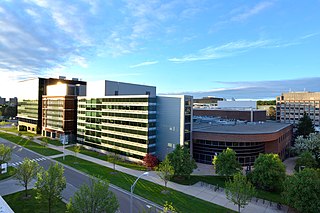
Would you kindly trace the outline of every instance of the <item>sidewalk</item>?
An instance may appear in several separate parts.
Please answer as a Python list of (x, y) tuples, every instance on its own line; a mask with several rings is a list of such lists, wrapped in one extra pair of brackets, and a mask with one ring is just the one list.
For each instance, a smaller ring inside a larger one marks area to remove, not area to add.
[[(172, 182), (168, 182), (168, 187), (180, 192), (190, 195), (209, 202), (237, 211), (237, 206), (236, 206), (226, 198), (224, 191), (215, 191), (211, 188), (203, 186), (199, 183), (189, 186), (179, 184)], [(287, 212), (289, 207), (283, 205), (281, 210), (278, 210), (276, 204), (268, 201), (264, 202), (260, 199), (258, 200), (254, 199), (240, 212), (247, 213), (251, 213), (262, 212), (266, 213)], [(113, 164), (108, 162), (79, 153), (78, 152), (77, 157), (85, 160), (93, 162), (97, 164), (111, 168), (113, 168)], [(141, 177), (144, 179), (160, 185), (164, 185), (164, 183), (158, 176), (154, 171), (150, 171), (148, 176)], [(116, 165), (116, 170), (129, 174), (136, 177), (140, 176), (144, 171), (139, 171)], [(61, 146), (55, 146), (48, 143), (48, 147), (59, 151), (63, 152), (63, 147)], [(64, 149), (64, 153), (67, 155), (74, 155), (74, 152), (66, 149)], [(32, 141), (39, 143), (42, 142), (36, 138)], [(63, 156), (63, 154), (59, 154), (59, 156)]]

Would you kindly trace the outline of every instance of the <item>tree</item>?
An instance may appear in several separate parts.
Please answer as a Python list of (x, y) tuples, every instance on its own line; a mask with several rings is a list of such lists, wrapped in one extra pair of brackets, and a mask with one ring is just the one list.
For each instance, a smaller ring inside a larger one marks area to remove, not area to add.
[(156, 170), (159, 177), (163, 180), (165, 184), (165, 188), (167, 188), (167, 183), (173, 175), (174, 173), (174, 169), (168, 157), (166, 157), (163, 162), (160, 163)]
[(119, 159), (118, 152), (119, 154), (119, 149), (118, 147), (114, 145), (113, 148), (112, 158), (111, 158), (113, 165), (113, 170), (116, 170), (116, 164)]
[(296, 173), (292, 176), (287, 177), (284, 183), (284, 192), (282, 193), (283, 197), (287, 204), (296, 209), (300, 212), (312, 213), (316, 213), (320, 212), (320, 201), (319, 197), (320, 193), (320, 169), (316, 169), (318, 170), (306, 168), (300, 172)]
[(40, 200), (47, 201), (48, 203), (48, 212), (51, 213), (52, 206), (54, 205), (57, 200), (61, 199), (61, 194), (62, 190), (66, 188), (66, 179), (63, 174), (64, 174), (64, 170), (63, 166), (62, 166), (57, 163), (55, 164), (51, 164), (48, 170), (47, 171), (43, 171), (37, 174), (38, 179), (35, 185), (37, 193), (37, 197), (36, 198)]
[(20, 185), (22, 185), (25, 189), (25, 197), (29, 197), (28, 196), (27, 192), (29, 183), (33, 180), (32, 179), (36, 178), (37, 174), (40, 170), (41, 167), (39, 165), (36, 161), (33, 161), (27, 158), (25, 158), (22, 163), (17, 167), (17, 171), (16, 172), (15, 177), (18, 181)]
[(235, 151), (229, 148), (228, 148), (225, 150), (217, 156), (214, 156), (213, 163), (214, 167), (216, 171), (219, 175), (227, 176), (231, 176), (240, 171), (242, 168), (240, 164), (237, 159)]
[(315, 131), (314, 126), (311, 119), (310, 118), (305, 111), (304, 114), (302, 118), (301, 117), (297, 126), (297, 130), (296, 132), (298, 136), (303, 136), (304, 138), (308, 136), (310, 133), (314, 133)]
[(269, 119), (274, 120), (276, 120), (276, 111), (275, 107), (271, 106), (270, 106), (268, 110), (268, 113)]
[(250, 173), (249, 177), (250, 177), (252, 183), (257, 187), (261, 189), (271, 191), (280, 190), (282, 186), (282, 184), (286, 176), (285, 170), (285, 166), (282, 162), (277, 154), (260, 154), (258, 158), (255, 160), (254, 165), (254, 170)]
[(320, 135), (315, 133), (311, 133), (310, 135), (305, 138), (302, 136), (297, 137), (297, 138), (295, 141), (294, 149), (297, 153), (301, 153), (305, 151), (311, 152), (314, 157), (319, 165), (320, 165)]
[(49, 139), (46, 137), (45, 137), (41, 139), (41, 145), (45, 147), (47, 147), (49, 142)]
[(176, 149), (168, 155), (168, 157), (174, 169), (174, 175), (178, 176), (183, 177), (187, 176), (189, 180), (190, 176), (190, 174), (194, 171), (192, 170), (197, 168), (197, 166), (194, 159), (191, 157), (189, 149), (186, 147), (182, 147), (184, 146), (177, 145)]
[(169, 203), (166, 201), (163, 208), (163, 212), (161, 213), (176, 213), (177, 211), (174, 207), (172, 203), (173, 202)]
[(253, 185), (247, 180), (246, 176), (243, 175), (239, 172), (233, 176), (233, 180), (229, 180), (225, 185), (226, 195), (228, 200), (232, 201), (234, 204), (238, 206), (238, 212), (240, 212), (240, 209), (245, 207), (249, 202), (255, 194), (255, 189)]
[(69, 212), (80, 213), (112, 213), (116, 212), (119, 206), (117, 199), (113, 192), (109, 191), (109, 183), (104, 180), (100, 180), (91, 179), (89, 185), (87, 184), (82, 185), (78, 191), (74, 194), (73, 198), (70, 198), (70, 202), (68, 203), (67, 208)]
[(298, 171), (299, 171), (301, 166), (304, 166), (306, 168), (316, 168), (317, 166), (317, 162), (312, 154), (308, 151), (305, 151), (299, 155), (299, 157), (296, 162), (295, 170)]
[(10, 161), (12, 153), (12, 149), (8, 146), (3, 145), (5, 144), (0, 144), (0, 164)]
[(143, 159), (143, 163), (148, 169), (152, 169), (156, 166), (158, 165), (158, 161), (157, 157), (153, 155), (148, 153)]
[(74, 154), (75, 152), (75, 157), (77, 157), (77, 154), (80, 153), (81, 149), (81, 146), (79, 145), (75, 145), (73, 148)]

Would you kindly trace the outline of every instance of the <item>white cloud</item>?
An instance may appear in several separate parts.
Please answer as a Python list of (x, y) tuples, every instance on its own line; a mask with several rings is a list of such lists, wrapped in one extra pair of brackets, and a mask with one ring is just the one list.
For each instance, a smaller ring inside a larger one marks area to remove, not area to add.
[(254, 7), (247, 9), (246, 10), (241, 12), (238, 14), (237, 14), (230, 19), (230, 21), (243, 21), (251, 17), (252, 16), (256, 15), (268, 8), (272, 6), (273, 4), (273, 2), (267, 1), (263, 2), (261, 2), (254, 6)]
[(176, 58), (176, 57), (168, 59), (169, 61), (174, 62), (188, 62), (192, 61), (209, 60), (217, 59), (221, 58), (234, 56), (234, 55), (248, 51), (252, 49), (253, 49), (265, 47), (273, 43), (269, 40), (268, 40), (246, 41), (242, 40), (242, 41), (231, 42), (216, 47), (212, 46), (209, 46), (205, 48), (201, 49), (194, 54), (190, 54), (182, 57), (180, 58)]
[(135, 68), (145, 66), (153, 65), (159, 63), (158, 61), (145, 61), (147, 62), (138, 63), (140, 64), (131, 65), (130, 68)]

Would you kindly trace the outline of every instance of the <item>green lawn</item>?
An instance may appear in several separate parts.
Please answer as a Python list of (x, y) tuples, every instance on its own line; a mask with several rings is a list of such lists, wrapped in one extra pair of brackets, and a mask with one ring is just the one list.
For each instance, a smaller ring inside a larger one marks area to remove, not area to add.
[[(41, 202), (35, 199), (36, 194), (36, 190), (29, 190), (29, 192), (28, 192), (31, 196), (32, 197), (26, 199), (24, 196), (25, 192), (23, 191), (8, 195), (2, 197), (4, 198), (4, 199), (12, 209), (14, 212), (19, 213), (47, 213), (48, 211), (48, 206), (47, 202)], [(66, 204), (62, 201), (57, 202), (59, 203), (55, 203), (52, 208), (52, 212), (57, 213), (62, 213), (66, 212)]]
[(0, 180), (3, 180), (8, 178), (12, 176), (16, 173), (16, 169), (13, 167), (8, 167), (8, 169), (7, 173), (3, 174), (0, 173)]
[(62, 152), (49, 148), (43, 146), (39, 144), (24, 138), (14, 135), (7, 133), (0, 132), (0, 137), (22, 146), (26, 148), (36, 152), (42, 155), (49, 156), (59, 154), (63, 153)]
[[(174, 177), (171, 181), (181, 184), (186, 185), (192, 185), (200, 181), (213, 185), (217, 185), (224, 188), (225, 186), (225, 181), (228, 180), (228, 177), (220, 176), (201, 176), (191, 175), (189, 181), (188, 179), (184, 179), (182, 180)], [(280, 193), (274, 192), (270, 192), (262, 190), (257, 190), (257, 196), (258, 198), (267, 200), (272, 201), (278, 203), (284, 203)]]
[[(192, 212), (231, 212), (233, 211), (225, 208), (202, 200), (171, 189), (169, 194), (162, 194), (161, 192), (165, 187), (142, 179), (137, 182), (134, 193), (139, 195), (160, 205), (164, 205), (165, 201), (172, 202), (174, 207), (180, 212), (185, 212), (183, 213)], [(111, 183), (128, 191), (130, 191), (130, 187), (136, 179), (136, 177), (117, 171), (115, 174), (114, 170), (91, 162), (68, 155), (64, 161), (62, 157), (55, 159), (76, 169), (91, 175), (100, 177), (108, 179)]]
[(18, 127), (11, 127), (9, 128), (1, 128), (1, 130), (2, 130), (18, 134), (21, 133), (21, 135), (27, 136), (30, 137), (34, 137), (39, 135), (30, 132), (24, 131), (20, 131), (16, 128)]
[(56, 139), (52, 139), (44, 137), (40, 137), (42, 138), (37, 138), (42, 141), (48, 140), (47, 141), (48, 143), (56, 146), (62, 146), (63, 144), (59, 141), (61, 140)]
[[(113, 163), (113, 157), (112, 155), (108, 155), (108, 156), (104, 154), (90, 150), (82, 148), (81, 147), (80, 153), (86, 155), (96, 158), (100, 159), (101, 160), (107, 161), (111, 163)], [(128, 168), (141, 171), (146, 171), (146, 167), (142, 165), (132, 162), (130, 162), (122, 160), (117, 160), (116, 163), (116, 165), (119, 165)], [(73, 147), (68, 147), (69, 150), (73, 151)]]

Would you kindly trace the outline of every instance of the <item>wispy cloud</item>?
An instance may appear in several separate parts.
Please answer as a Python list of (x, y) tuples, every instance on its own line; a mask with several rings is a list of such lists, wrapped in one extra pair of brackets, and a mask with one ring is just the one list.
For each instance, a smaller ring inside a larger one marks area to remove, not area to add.
[(237, 82), (215, 81), (213, 83), (213, 87), (221, 86), (221, 88), (216, 88), (205, 91), (188, 91), (176, 93), (174, 94), (187, 94), (192, 95), (197, 98), (208, 96), (212, 96), (228, 98), (245, 99), (275, 99), (275, 97), (281, 95), (281, 93), (292, 91), (309, 91), (318, 92), (320, 84), (320, 77), (315, 77), (311, 78), (307, 78), (291, 79), (268, 81), (241, 81)]
[(135, 68), (145, 66), (153, 65), (159, 63), (158, 61), (145, 61), (147, 62), (138, 63), (140, 64), (131, 65), (130, 68)]
[(209, 46), (205, 48), (201, 49), (194, 54), (190, 54), (179, 58), (176, 57), (168, 59), (169, 61), (178, 63), (195, 61), (204, 60), (210, 60), (228, 57), (234, 56), (234, 55), (248, 51), (252, 49), (253, 49), (265, 47), (275, 42), (268, 40), (246, 41), (243, 40), (241, 41), (230, 42), (219, 46)]
[(230, 18), (230, 21), (243, 21), (255, 15), (256, 15), (265, 10), (273, 5), (273, 2), (267, 1), (263, 2), (261, 2), (257, 4), (251, 8), (246, 9), (243, 11), (242, 11), (235, 15)]

